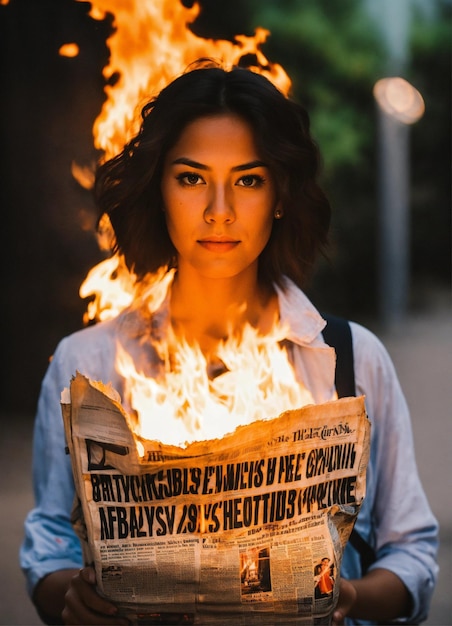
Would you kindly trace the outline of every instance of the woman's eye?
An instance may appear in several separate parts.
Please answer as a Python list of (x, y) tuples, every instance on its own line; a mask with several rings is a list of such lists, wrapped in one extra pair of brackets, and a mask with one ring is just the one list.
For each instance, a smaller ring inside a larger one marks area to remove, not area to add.
[(239, 186), (250, 187), (256, 187), (260, 186), (264, 183), (264, 179), (263, 177), (259, 175), (254, 174), (252, 175), (247, 175), (243, 176), (239, 179), (237, 183)]
[(195, 186), (203, 183), (203, 179), (199, 174), (191, 172), (185, 172), (178, 175), (177, 178), (178, 181), (187, 186)]

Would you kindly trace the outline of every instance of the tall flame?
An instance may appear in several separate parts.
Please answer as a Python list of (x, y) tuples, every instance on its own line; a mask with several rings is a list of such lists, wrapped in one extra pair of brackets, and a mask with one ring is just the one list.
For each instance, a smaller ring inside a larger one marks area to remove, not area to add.
[[(119, 349), (119, 357), (116, 365), (119, 372), (128, 382), (126, 390), (126, 399), (139, 416), (136, 432), (142, 437), (180, 446), (195, 440), (218, 438), (233, 431), (237, 426), (277, 416), (283, 411), (313, 403), (312, 395), (296, 378), (288, 360), (286, 350), (278, 341), (284, 337), (284, 328), (276, 326), (270, 334), (261, 337), (251, 326), (246, 326), (241, 337), (231, 337), (219, 346), (218, 357), (224, 365), (224, 371), (213, 379), (209, 378), (206, 360), (200, 349), (183, 342), (178, 343), (176, 355), (172, 355), (171, 367), (162, 379), (154, 380), (137, 371), (131, 354)], [(147, 415), (151, 419), (142, 419)]]
[[(163, 372), (158, 379), (151, 379), (142, 372), (138, 371), (132, 355), (125, 351), (119, 343), (116, 367), (126, 382), (125, 400), (138, 414), (137, 432), (141, 437), (161, 440), (168, 444), (181, 445), (195, 440), (216, 438), (233, 431), (237, 426), (279, 415), (282, 411), (297, 408), (313, 402), (312, 394), (297, 380), (290, 364), (284, 344), (288, 329), (276, 321), (270, 333), (262, 335), (250, 325), (245, 326), (240, 336), (232, 335), (219, 344), (216, 354), (218, 360), (211, 372), (205, 357), (200, 348), (174, 337), (170, 328), (164, 341), (158, 342), (147, 336), (146, 340), (152, 343), (163, 364)], [(140, 298), (145, 307), (151, 313), (159, 308), (166, 296), (174, 276), (174, 270), (167, 272), (163, 271), (155, 277)], [(153, 419), (142, 419), (148, 415)]]
[(110, 63), (103, 69), (107, 83), (114, 77), (118, 77), (114, 85), (107, 84), (105, 88), (107, 99), (94, 125), (95, 146), (103, 151), (107, 159), (117, 154), (138, 129), (137, 109), (199, 58), (208, 57), (218, 60), (227, 67), (238, 64), (241, 58), (249, 54), (256, 56), (257, 66), (250, 68), (265, 75), (286, 94), (292, 83), (281, 65), (270, 63), (260, 49), (270, 32), (259, 27), (252, 37), (237, 35), (233, 41), (198, 38), (187, 26), (194, 22), (199, 13), (199, 4), (194, 4), (192, 8), (185, 8), (179, 0), (93, 0), (90, 14), (95, 19), (103, 19), (107, 12), (113, 13), (115, 31), (107, 41), (111, 54)]
[[(233, 430), (236, 425), (277, 415), (284, 410), (295, 408), (313, 402), (310, 393), (296, 380), (282, 343), (286, 331), (276, 324), (272, 332), (263, 338), (251, 327), (245, 328), (240, 338), (232, 337), (218, 347), (218, 359), (225, 369), (217, 377), (208, 377), (206, 360), (200, 349), (179, 341), (175, 352), (169, 353), (168, 345), (159, 345), (157, 349), (165, 365), (163, 378), (154, 380), (137, 371), (133, 358), (118, 346), (119, 356), (116, 367), (126, 382), (125, 397), (139, 416), (138, 433), (142, 436), (177, 444), (196, 439), (217, 437)], [(227, 68), (238, 65), (243, 57), (251, 54), (256, 64), (248, 68), (264, 75), (286, 95), (292, 83), (282, 67), (269, 61), (260, 49), (269, 34), (267, 30), (258, 27), (252, 37), (237, 35), (233, 41), (198, 38), (189, 28), (199, 14), (199, 5), (187, 9), (177, 0), (92, 0), (90, 14), (95, 19), (103, 19), (108, 11), (114, 15), (114, 32), (107, 41), (111, 53), (109, 65), (104, 68), (106, 100), (93, 128), (95, 146), (103, 152), (105, 160), (115, 156), (138, 130), (140, 107), (199, 58), (213, 58)], [(116, 255), (102, 262), (90, 271), (80, 289), (81, 297), (95, 296), (85, 316), (85, 321), (110, 319), (139, 299), (155, 311), (164, 297), (174, 275), (163, 268), (159, 274), (137, 282), (135, 276), (129, 272), (121, 256)], [(111, 249), (112, 240), (109, 225), (105, 221), (102, 225), (103, 249)], [(86, 182), (87, 177), (79, 170), (77, 176)], [(151, 423), (145, 423), (144, 416), (149, 416)]]

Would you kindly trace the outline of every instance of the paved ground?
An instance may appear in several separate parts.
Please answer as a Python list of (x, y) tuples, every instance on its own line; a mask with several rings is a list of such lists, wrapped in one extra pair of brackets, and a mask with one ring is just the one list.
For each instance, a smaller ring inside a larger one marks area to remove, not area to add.
[[(452, 312), (450, 298), (437, 301), (431, 311), (410, 317), (397, 331), (380, 333), (394, 360), (412, 412), (414, 433), (420, 474), (434, 511), (441, 523), (441, 546), (439, 559), (441, 573), (427, 625), (434, 626), (452, 625), (452, 595), (450, 583), (452, 579), (452, 472), (450, 466), (452, 455), (452, 376)], [(24, 581), (18, 566), (17, 552), (21, 541), (23, 520), (32, 503), (30, 484), (30, 454), (32, 419), (28, 416), (14, 416), (2, 414), (0, 418), (0, 483), (1, 503), (0, 526), (0, 552), (2, 565), (0, 569), (0, 625), (32, 625), (41, 624), (24, 590)]]

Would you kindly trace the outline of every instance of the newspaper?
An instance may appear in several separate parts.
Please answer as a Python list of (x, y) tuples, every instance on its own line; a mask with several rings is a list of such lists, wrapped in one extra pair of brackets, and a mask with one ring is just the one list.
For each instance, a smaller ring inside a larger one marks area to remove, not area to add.
[(74, 526), (82, 541), (85, 561), (95, 565), (99, 593), (118, 604), (121, 614), (135, 624), (220, 624), (224, 625), (329, 624), (339, 591), (339, 573), (343, 551), (364, 498), (370, 434), (363, 397), (347, 398), (282, 413), (279, 417), (241, 426), (221, 439), (195, 442), (184, 448), (141, 439), (132, 432), (131, 420), (112, 390), (77, 373), (62, 396), (62, 409), (68, 448), (71, 456), (78, 501), (74, 509)]

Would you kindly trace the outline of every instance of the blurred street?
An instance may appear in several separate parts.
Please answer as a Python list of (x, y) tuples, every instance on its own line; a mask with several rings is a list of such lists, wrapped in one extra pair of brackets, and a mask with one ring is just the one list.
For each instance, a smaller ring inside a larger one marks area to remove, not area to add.
[[(452, 321), (450, 296), (446, 295), (433, 302), (431, 310), (412, 315), (397, 331), (377, 333), (386, 345), (394, 361), (412, 412), (413, 426), (420, 475), (434, 511), (441, 524), (441, 544), (439, 560), (441, 572), (427, 625), (444, 626), (452, 624), (452, 596), (450, 588), (452, 577), (452, 474), (450, 468), (452, 433), (451, 391), (452, 355)], [(2, 413), (0, 425), (0, 464), (1, 487), (0, 550), (2, 565), (0, 572), (0, 625), (31, 625), (41, 624), (25, 592), (24, 579), (18, 564), (18, 551), (22, 536), (23, 519), (32, 505), (31, 482), (31, 454), (32, 418), (29, 414), (12, 416)]]

